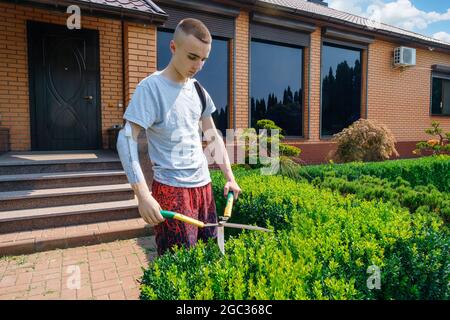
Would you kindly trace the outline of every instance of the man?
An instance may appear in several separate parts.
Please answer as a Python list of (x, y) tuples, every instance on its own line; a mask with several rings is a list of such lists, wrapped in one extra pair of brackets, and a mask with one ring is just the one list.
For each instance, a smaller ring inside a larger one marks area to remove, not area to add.
[[(217, 228), (211, 227), (202, 229), (176, 220), (164, 220), (160, 213), (161, 209), (178, 212), (207, 223), (218, 222), (207, 159), (204, 155), (199, 130), (200, 121), (203, 132), (212, 139), (208, 143), (214, 143), (214, 149), (219, 158), (217, 162), (227, 181), (224, 187), (224, 197), (232, 190), (236, 200), (241, 190), (235, 180), (225, 146), (215, 127), (211, 114), (217, 109), (207, 91), (202, 88), (206, 102), (205, 109), (202, 114), (202, 100), (195, 87), (193, 76), (201, 70), (211, 51), (212, 37), (204, 24), (196, 19), (184, 19), (178, 25), (170, 44), (172, 55), (170, 63), (164, 70), (155, 72), (139, 83), (123, 116), (126, 121), (125, 127), (119, 132), (117, 148), (121, 161), (130, 183), (138, 199), (140, 214), (147, 223), (155, 225), (155, 235), (159, 256), (175, 245), (193, 246), (200, 239), (206, 241), (217, 236)], [(154, 174), (151, 193), (147, 185), (139, 162), (137, 146), (137, 137), (142, 129), (146, 130), (149, 154), (152, 163)]]

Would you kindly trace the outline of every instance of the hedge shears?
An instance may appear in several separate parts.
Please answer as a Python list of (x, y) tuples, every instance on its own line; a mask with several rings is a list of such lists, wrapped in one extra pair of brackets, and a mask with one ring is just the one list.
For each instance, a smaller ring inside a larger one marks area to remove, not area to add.
[(175, 219), (181, 221), (194, 225), (201, 228), (210, 227), (217, 227), (217, 240), (220, 251), (224, 254), (225, 253), (224, 244), (224, 227), (252, 230), (268, 232), (271, 232), (271, 230), (261, 227), (241, 224), (229, 223), (227, 221), (231, 216), (232, 209), (234, 200), (234, 193), (230, 191), (227, 197), (226, 207), (225, 207), (223, 216), (219, 217), (219, 221), (216, 223), (205, 223), (182, 214), (170, 211), (165, 210), (161, 210), (161, 215), (165, 218), (171, 219)]

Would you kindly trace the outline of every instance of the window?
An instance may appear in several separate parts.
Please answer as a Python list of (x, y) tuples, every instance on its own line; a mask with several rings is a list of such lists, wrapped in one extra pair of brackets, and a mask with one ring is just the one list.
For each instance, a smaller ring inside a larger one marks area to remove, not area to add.
[(361, 50), (323, 42), (322, 55), (321, 78), (322, 83), (321, 110), (321, 136), (330, 136), (341, 131), (360, 118), (361, 92)]
[(450, 115), (450, 78), (448, 79), (433, 77), (432, 80), (432, 89), (431, 106), (432, 110), (431, 111), (432, 115)]
[(303, 136), (302, 97), (303, 97), (302, 84), (302, 74), (303, 50), (297, 47), (256, 40), (251, 40), (251, 127), (255, 127), (257, 121), (261, 119), (268, 119), (272, 120), (285, 131), (286, 136)]
[[(228, 121), (229, 108), (228, 104), (229, 98), (229, 63), (228, 40), (221, 38), (213, 37), (212, 47), (209, 58), (205, 63), (202, 69), (195, 77), (208, 92), (216, 105), (217, 111), (212, 115), (216, 126), (222, 133), (225, 137)], [(169, 63), (171, 58), (171, 54), (169, 46), (173, 36), (173, 31), (167, 31), (159, 30), (157, 36), (157, 69), (162, 71)]]

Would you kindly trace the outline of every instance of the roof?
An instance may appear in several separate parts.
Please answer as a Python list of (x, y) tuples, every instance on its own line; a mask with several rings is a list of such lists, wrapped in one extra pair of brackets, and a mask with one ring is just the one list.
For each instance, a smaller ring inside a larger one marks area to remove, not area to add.
[(157, 13), (165, 14), (165, 12), (161, 9), (154, 3), (150, 0), (78, 0), (81, 2), (91, 3), (92, 4), (103, 5), (130, 10), (132, 10), (154, 14)]
[[(31, 4), (36, 6), (54, 9), (58, 9), (60, 6), (65, 7), (74, 4), (79, 6), (83, 10), (105, 16), (110, 16), (124, 18), (131, 21), (147, 22), (157, 24), (163, 24), (167, 19), (167, 14), (152, 1), (150, 0), (59, 0), (58, 2), (46, 0), (23, 0), (23, 4)], [(17, 2), (17, 0), (5, 0), (11, 2)]]
[(304, 13), (307, 15), (318, 16), (328, 20), (332, 19), (343, 23), (375, 32), (383, 33), (404, 38), (407, 37), (411, 40), (415, 40), (424, 41), (430, 44), (433, 44), (450, 49), (450, 44), (440, 40), (436, 39), (417, 33), (409, 31), (383, 23), (375, 24), (373, 20), (363, 17), (345, 12), (330, 8), (326, 6), (303, 0), (258, 0), (257, 2), (262, 5), (267, 5), (273, 7), (293, 9), (293, 13)]

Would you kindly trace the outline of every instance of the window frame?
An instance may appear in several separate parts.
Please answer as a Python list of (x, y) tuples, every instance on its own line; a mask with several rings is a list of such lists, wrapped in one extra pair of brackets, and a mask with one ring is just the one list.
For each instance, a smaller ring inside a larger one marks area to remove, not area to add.
[[(251, 92), (252, 84), (251, 78), (252, 74), (252, 70), (251, 66), (252, 62), (252, 56), (251, 47), (253, 41), (274, 45), (300, 49), (302, 53), (301, 56), (301, 60), (300, 64), (302, 68), (300, 78), (301, 76), (301, 82), (302, 94), (301, 99), (302, 103), (301, 105), (302, 109), (301, 111), (302, 117), (301, 126), (301, 135), (285, 135), (285, 139), (305, 139), (305, 102), (305, 92), (304, 88), (305, 80), (304, 78), (305, 72), (304, 64), (305, 60), (305, 48), (307, 47), (286, 43), (269, 40), (261, 39), (250, 37), (249, 40), (249, 64), (248, 68), (249, 72), (249, 85), (248, 89), (249, 93), (248, 114), (248, 128), (252, 128), (251, 123), (252, 118), (251, 109), (251, 100), (252, 96)], [(309, 122), (309, 116), (308, 119)]]
[[(360, 119), (362, 114), (363, 94), (363, 70), (362, 68), (363, 64), (362, 60), (363, 56), (363, 51), (366, 50), (368, 51), (368, 45), (354, 43), (342, 40), (333, 39), (333, 38), (322, 37), (321, 43), (320, 72), (320, 99), (319, 122), (319, 140), (324, 140), (328, 141), (333, 139), (333, 135), (322, 135), (322, 125), (323, 93), (322, 88), (323, 90), (322, 72), (323, 66), (324, 52), (323, 48), (327, 45), (333, 47), (358, 51), (360, 55), (361, 72), (361, 76), (360, 80), (361, 82), (360, 99), (360, 103), (359, 107)], [(366, 82), (368, 79), (368, 70), (366, 69)], [(366, 83), (366, 92), (368, 91), (368, 86)], [(366, 101), (366, 110), (368, 107)], [(367, 99), (368, 94), (366, 93), (366, 99)], [(368, 64), (367, 65), (367, 69), (368, 69)], [(366, 112), (367, 115), (367, 109)]]
[(436, 79), (441, 79), (450, 83), (450, 74), (447, 74), (435, 72), (431, 72), (430, 80), (430, 97), (429, 112), (429, 116), (432, 117), (450, 117), (450, 112), (447, 114), (437, 114), (433, 113), (433, 80)]

